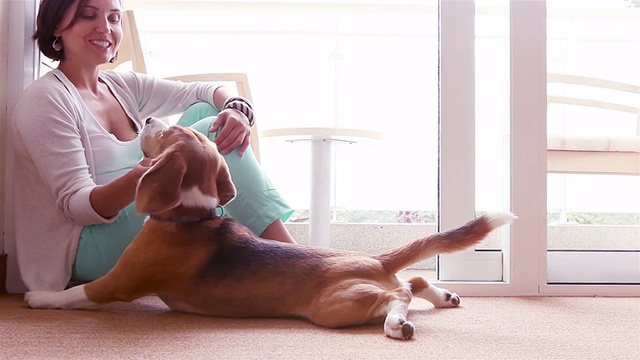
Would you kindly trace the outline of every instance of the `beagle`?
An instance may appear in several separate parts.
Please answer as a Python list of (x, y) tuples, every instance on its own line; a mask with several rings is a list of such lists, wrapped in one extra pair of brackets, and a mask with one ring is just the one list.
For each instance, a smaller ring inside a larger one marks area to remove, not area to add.
[(114, 301), (130, 301), (149, 294), (155, 294), (173, 310), (205, 315), (227, 317), (302, 317), (320, 326), (334, 328), (377, 322), (384, 323), (384, 333), (391, 338), (410, 339), (414, 334), (414, 326), (407, 318), (408, 306), (413, 296), (424, 298), (438, 308), (455, 307), (460, 304), (460, 296), (429, 283), (425, 278), (417, 275), (405, 281), (396, 276), (396, 272), (431, 256), (465, 249), (479, 242), (495, 228), (510, 223), (515, 217), (509, 213), (493, 213), (481, 216), (459, 228), (418, 239), (404, 246), (376, 255), (336, 249), (315, 247), (260, 239), (244, 226), (230, 218), (216, 215), (216, 209), (230, 201), (236, 194), (226, 163), (213, 143), (201, 134), (188, 128), (165, 125), (161, 120), (148, 119), (142, 134), (142, 148), (146, 155), (154, 159), (151, 168), (141, 177), (136, 194), (137, 212), (150, 214), (142, 229), (125, 251), (116, 265), (108, 274), (94, 281), (58, 292), (32, 291), (25, 294), (25, 301), (30, 308), (83, 309)]

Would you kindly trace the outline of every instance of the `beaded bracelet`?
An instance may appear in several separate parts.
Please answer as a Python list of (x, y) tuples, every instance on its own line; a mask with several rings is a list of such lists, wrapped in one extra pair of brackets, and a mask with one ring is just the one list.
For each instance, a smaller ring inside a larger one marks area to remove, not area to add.
[(237, 97), (232, 97), (226, 100), (223, 106), (223, 110), (228, 109), (234, 109), (239, 111), (247, 117), (248, 121), (250, 127), (254, 125), (255, 119), (253, 110), (251, 102), (247, 99), (240, 96), (235, 96)]

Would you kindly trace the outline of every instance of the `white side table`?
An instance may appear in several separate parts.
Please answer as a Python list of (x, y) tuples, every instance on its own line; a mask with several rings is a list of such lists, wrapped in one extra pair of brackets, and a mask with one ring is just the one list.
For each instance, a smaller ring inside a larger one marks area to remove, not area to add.
[(285, 141), (293, 143), (298, 142), (311, 142), (311, 189), (309, 223), (309, 244), (315, 246), (330, 247), (330, 223), (331, 215), (330, 211), (331, 173), (331, 144), (336, 143), (355, 143), (363, 139), (371, 139), (382, 140), (385, 136), (380, 132), (361, 129), (308, 127), (310, 128), (287, 128), (263, 130), (260, 134), (261, 137), (283, 137)]

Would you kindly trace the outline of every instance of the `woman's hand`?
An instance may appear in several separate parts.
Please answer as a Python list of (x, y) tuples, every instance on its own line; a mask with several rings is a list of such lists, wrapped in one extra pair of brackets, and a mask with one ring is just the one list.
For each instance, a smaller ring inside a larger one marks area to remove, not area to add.
[(249, 127), (248, 120), (244, 114), (235, 109), (227, 109), (220, 112), (209, 131), (214, 132), (221, 129), (214, 141), (216, 144), (221, 154), (227, 154), (239, 146), (238, 154), (242, 156), (250, 145), (251, 128)]
[(152, 164), (152, 159), (145, 157), (132, 169), (121, 177), (115, 179), (108, 184), (96, 186), (90, 195), (90, 201), (94, 210), (104, 218), (110, 218), (118, 214), (118, 212), (131, 203), (135, 197), (136, 188), (141, 177), (149, 168)]
[(152, 159), (145, 157), (143, 157), (143, 158), (131, 171), (138, 180), (151, 166), (152, 164)]

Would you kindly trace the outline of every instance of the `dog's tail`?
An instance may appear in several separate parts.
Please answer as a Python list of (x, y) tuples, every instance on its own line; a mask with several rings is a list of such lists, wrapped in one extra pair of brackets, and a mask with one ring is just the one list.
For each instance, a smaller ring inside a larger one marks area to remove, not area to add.
[(470, 221), (461, 227), (444, 232), (439, 233), (413, 241), (405, 246), (392, 250), (376, 256), (381, 262), (386, 271), (393, 274), (417, 262), (441, 253), (447, 253), (459, 251), (467, 248), (482, 241), (490, 232), (499, 227), (509, 223), (516, 218), (513, 214), (506, 212), (497, 212), (483, 215)]

